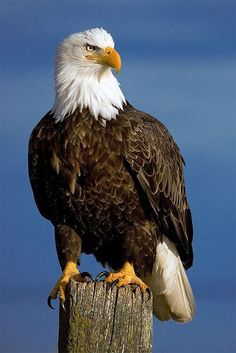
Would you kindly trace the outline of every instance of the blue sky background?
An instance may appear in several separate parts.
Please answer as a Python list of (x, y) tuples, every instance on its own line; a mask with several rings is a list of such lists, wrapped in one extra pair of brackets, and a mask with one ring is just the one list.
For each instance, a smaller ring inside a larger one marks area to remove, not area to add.
[[(154, 320), (154, 353), (236, 353), (235, 323), (236, 309), (236, 251), (235, 230), (236, 208), (235, 166), (236, 154), (236, 61), (235, 49), (236, 35), (236, 1), (219, 1), (129, 1), (17, 1), (3, 0), (1, 4), (1, 72), (0, 136), (1, 180), (0, 186), (1, 228), (1, 336), (0, 351), (4, 353), (56, 353), (58, 312), (49, 310), (46, 304), (46, 298), (60, 271), (56, 255), (52, 225), (40, 216), (34, 203), (27, 175), (27, 145), (31, 130), (42, 116), (51, 108), (54, 98), (54, 59), (56, 47), (62, 39), (72, 33), (101, 25), (112, 34), (123, 61), (123, 67), (118, 78), (126, 97), (134, 106), (157, 117), (166, 124), (181, 149), (186, 161), (186, 178), (188, 197), (193, 212), (195, 262), (193, 268), (188, 271), (196, 298), (197, 314), (194, 322), (184, 325)], [(83, 256), (81, 269), (91, 271), (94, 275), (102, 269), (91, 257)]]

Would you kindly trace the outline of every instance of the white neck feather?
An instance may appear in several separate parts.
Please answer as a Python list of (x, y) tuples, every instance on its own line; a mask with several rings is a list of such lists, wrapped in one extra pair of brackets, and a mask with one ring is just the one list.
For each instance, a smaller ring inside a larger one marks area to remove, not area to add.
[(87, 66), (83, 65), (79, 66), (72, 63), (69, 64), (62, 61), (63, 62), (57, 62), (56, 73), (56, 93), (55, 102), (52, 110), (57, 123), (58, 122), (64, 120), (69, 115), (73, 113), (78, 107), (81, 112), (83, 108), (88, 108), (91, 114), (96, 120), (101, 117), (101, 121), (104, 125), (106, 120), (116, 119), (119, 109), (123, 109), (123, 104), (127, 104), (125, 98), (119, 86), (118, 82), (112, 73), (110, 68), (106, 67), (102, 67), (96, 64)]

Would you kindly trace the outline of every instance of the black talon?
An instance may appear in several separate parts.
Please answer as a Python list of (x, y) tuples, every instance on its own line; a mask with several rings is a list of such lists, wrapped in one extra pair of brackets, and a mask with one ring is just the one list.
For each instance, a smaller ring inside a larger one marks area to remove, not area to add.
[(63, 301), (60, 301), (60, 304), (62, 308), (64, 311), (65, 312), (67, 312)]
[(146, 290), (146, 291), (148, 294), (148, 302), (152, 297), (152, 292), (150, 288), (148, 287)]
[(47, 303), (50, 308), (54, 310), (56, 309), (52, 306), (51, 302), (52, 298), (50, 294), (47, 299)]
[(110, 273), (106, 271), (104, 271), (102, 272), (96, 276), (95, 281), (97, 281), (103, 277), (107, 278), (108, 277)]
[(84, 278), (87, 277), (92, 280), (93, 283), (95, 281), (91, 274), (88, 272), (83, 272), (79, 274), (82, 276), (80, 277)]
[(115, 287), (115, 286), (119, 281), (119, 279), (116, 279), (116, 280), (112, 282), (110, 286), (111, 288)]

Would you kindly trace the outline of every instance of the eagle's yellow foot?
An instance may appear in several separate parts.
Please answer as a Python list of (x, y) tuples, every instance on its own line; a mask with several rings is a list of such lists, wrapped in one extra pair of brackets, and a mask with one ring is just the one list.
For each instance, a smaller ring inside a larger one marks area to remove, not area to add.
[(52, 309), (54, 309), (52, 305), (51, 304), (51, 300), (56, 298), (59, 297), (60, 303), (63, 309), (65, 310), (64, 304), (65, 300), (65, 289), (71, 278), (73, 278), (80, 282), (87, 282), (86, 276), (87, 277), (88, 277), (93, 280), (93, 279), (89, 273), (87, 272), (80, 273), (75, 262), (68, 262), (62, 274), (56, 283), (49, 296), (47, 302), (48, 302), (48, 306)]
[[(133, 265), (128, 262), (125, 262), (125, 263), (121, 270), (115, 273), (111, 273), (105, 278), (104, 282), (106, 283), (110, 283), (115, 285), (118, 287), (125, 286), (130, 284), (137, 285), (140, 287), (143, 292), (144, 292), (150, 289), (149, 288), (140, 278), (136, 276)], [(106, 273), (102, 272), (103, 276)]]

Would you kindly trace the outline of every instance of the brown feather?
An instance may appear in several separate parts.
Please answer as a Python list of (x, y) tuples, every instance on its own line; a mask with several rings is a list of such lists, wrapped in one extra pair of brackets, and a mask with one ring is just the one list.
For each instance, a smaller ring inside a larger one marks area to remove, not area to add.
[(132, 261), (138, 274), (151, 272), (155, 257), (157, 240), (164, 234), (176, 243), (180, 255), (186, 267), (192, 264), (192, 227), (191, 216), (186, 199), (182, 169), (183, 161), (177, 146), (166, 128), (159, 121), (127, 104), (116, 119), (107, 122), (105, 127), (91, 116), (88, 110), (76, 111), (61, 122), (56, 123), (50, 112), (41, 120), (32, 132), (29, 144), (29, 174), (36, 202), (41, 213), (55, 225), (68, 225), (82, 239), (82, 251), (94, 254), (102, 264), (107, 264), (115, 269), (120, 268), (126, 260)]

